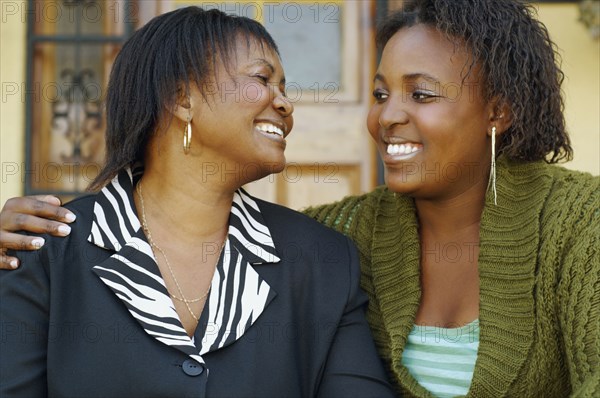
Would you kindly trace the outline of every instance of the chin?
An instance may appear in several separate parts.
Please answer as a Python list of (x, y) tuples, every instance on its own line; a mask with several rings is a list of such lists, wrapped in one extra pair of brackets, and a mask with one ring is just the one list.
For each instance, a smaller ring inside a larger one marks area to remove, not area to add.
[(259, 180), (272, 174), (276, 174), (281, 173), (284, 169), (286, 165), (286, 160), (283, 155), (281, 159), (265, 160), (251, 164), (244, 167), (245, 172), (243, 173), (245, 178), (247, 182), (251, 182)]
[(279, 173), (281, 173), (285, 168), (287, 163), (285, 155), (282, 152), (281, 155), (277, 157), (269, 164), (269, 168), (270, 174)]
[(281, 154), (280, 156), (272, 157), (271, 156), (271, 160), (264, 160), (262, 169), (265, 175), (276, 174), (281, 173), (285, 168), (286, 164), (286, 160), (285, 155)]
[(396, 193), (405, 194), (411, 196), (418, 191), (421, 185), (421, 181), (419, 181), (419, 177), (414, 175), (408, 175), (404, 173), (400, 173), (396, 171), (390, 172), (386, 170), (385, 175), (385, 183), (389, 190)]

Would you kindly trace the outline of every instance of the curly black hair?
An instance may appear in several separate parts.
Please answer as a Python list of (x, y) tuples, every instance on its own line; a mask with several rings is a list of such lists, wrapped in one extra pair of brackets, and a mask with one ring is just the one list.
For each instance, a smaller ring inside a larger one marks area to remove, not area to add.
[(487, 99), (496, 98), (509, 105), (512, 113), (512, 126), (500, 137), (498, 151), (513, 160), (530, 161), (543, 159), (550, 163), (572, 159), (573, 152), (565, 126), (563, 101), (561, 87), (564, 77), (559, 65), (560, 58), (545, 26), (535, 18), (536, 10), (520, 0), (414, 0), (405, 2), (402, 9), (386, 18), (378, 27), (376, 37), (377, 45), (380, 51), (397, 31), (419, 24), (432, 26), (452, 40), (463, 44), (472, 60), (481, 67), (484, 89)]

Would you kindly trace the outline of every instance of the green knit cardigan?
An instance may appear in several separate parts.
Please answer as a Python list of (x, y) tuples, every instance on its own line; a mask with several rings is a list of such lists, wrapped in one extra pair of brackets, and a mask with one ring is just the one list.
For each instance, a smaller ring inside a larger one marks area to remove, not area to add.
[[(600, 178), (540, 162), (518, 163), (500, 160), (497, 172), (497, 206), (490, 202), (491, 194), (487, 196), (480, 227), (480, 251), (478, 264), (480, 281), (480, 341), (477, 360), (468, 397), (600, 397)], [(359, 249), (362, 271), (362, 286), (370, 298), (367, 315), (379, 352), (398, 391), (407, 397), (433, 397), (430, 393), (418, 384), (401, 363), (402, 354), (420, 302), (420, 253), (417, 218), (413, 200), (381, 187), (366, 195), (348, 198), (333, 204), (307, 209), (306, 214), (352, 238)]]

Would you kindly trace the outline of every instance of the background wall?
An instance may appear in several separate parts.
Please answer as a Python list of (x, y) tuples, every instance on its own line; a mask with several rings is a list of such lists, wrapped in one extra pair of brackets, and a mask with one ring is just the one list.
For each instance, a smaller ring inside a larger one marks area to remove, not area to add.
[[(591, 172), (594, 176), (600, 174), (600, 41), (592, 39), (582, 24), (578, 22), (578, 9), (576, 4), (539, 4), (539, 17), (547, 26), (553, 39), (557, 44), (563, 57), (563, 69), (566, 75), (565, 90), (567, 124), (572, 138), (576, 158), (565, 167)], [(0, 1), (0, 98), (0, 159), (1, 169), (0, 204), (4, 204), (8, 198), (22, 194), (24, 177), (23, 163), (24, 159), (24, 122), (25, 106), (23, 96), (26, 65), (25, 54), (26, 46), (25, 1)]]
[(539, 19), (545, 23), (563, 58), (562, 69), (566, 76), (563, 88), (565, 93), (566, 111), (566, 119), (574, 150), (574, 160), (564, 165), (570, 168), (589, 172), (595, 175), (600, 175), (600, 41), (592, 39), (582, 23), (577, 22), (578, 16), (578, 7), (574, 4), (544, 4), (539, 6)]
[(25, 157), (24, 141), (25, 133), (24, 115), (25, 111), (24, 90), (26, 67), (26, 31), (25, 14), (20, 12), (27, 6), (25, 1), (10, 2), (0, 1), (0, 180), (0, 204), (4, 204), (8, 198), (22, 194), (24, 182), (20, 173)]

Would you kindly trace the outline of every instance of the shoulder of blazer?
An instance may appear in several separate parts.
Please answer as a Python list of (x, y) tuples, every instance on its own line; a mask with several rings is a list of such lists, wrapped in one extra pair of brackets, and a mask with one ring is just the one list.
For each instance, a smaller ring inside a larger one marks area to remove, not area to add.
[(92, 222), (94, 218), (94, 206), (97, 198), (97, 194), (88, 194), (77, 198), (65, 204), (64, 207), (73, 212), (76, 216), (76, 221), (70, 224), (72, 230), (72, 234), (85, 235), (84, 239), (87, 239), (91, 229)]
[(256, 200), (264, 220), (271, 233), (277, 252), (283, 263), (294, 269), (294, 278), (298, 279), (298, 272), (306, 272), (317, 279), (311, 279), (314, 286), (323, 284), (322, 288), (337, 292), (343, 291), (347, 293), (347, 289), (353, 284), (354, 279), (358, 285), (359, 266), (356, 248), (352, 241), (344, 235), (328, 227), (301, 213), (279, 205), (263, 201)]
[(325, 238), (329, 240), (343, 241), (348, 240), (344, 235), (316, 221), (312, 218), (299, 212), (286, 207), (259, 199), (254, 198), (260, 209), (266, 224), (271, 231), (274, 240), (288, 236), (292, 236), (297, 237), (301, 234), (306, 234), (308, 238), (315, 240)]
[[(70, 224), (71, 232), (67, 237), (59, 237), (46, 234), (41, 235), (44, 239), (45, 243), (39, 250), (31, 251), (11, 251), (19, 257), (24, 264), (30, 262), (41, 264), (46, 269), (48, 274), (54, 273), (61, 274), (63, 266), (73, 262), (74, 259), (90, 257), (89, 252), (84, 251), (88, 244), (87, 239), (89, 235), (94, 215), (93, 211), (96, 194), (82, 196), (62, 205), (66, 208), (73, 212), (76, 216), (76, 220)], [(35, 236), (39, 236), (39, 234), (24, 232), (26, 235)]]
[[(256, 199), (266, 225), (270, 231), (278, 254), (283, 262), (277, 266), (263, 269), (255, 267), (274, 287), (279, 292), (289, 290), (297, 293), (301, 296), (310, 291), (320, 298), (320, 305), (327, 311), (335, 312), (333, 308), (344, 308), (352, 297), (362, 303), (367, 298), (358, 293), (360, 272), (357, 250), (354, 244), (349, 238), (303, 214), (280, 205)], [(269, 274), (263, 272), (270, 269)]]

